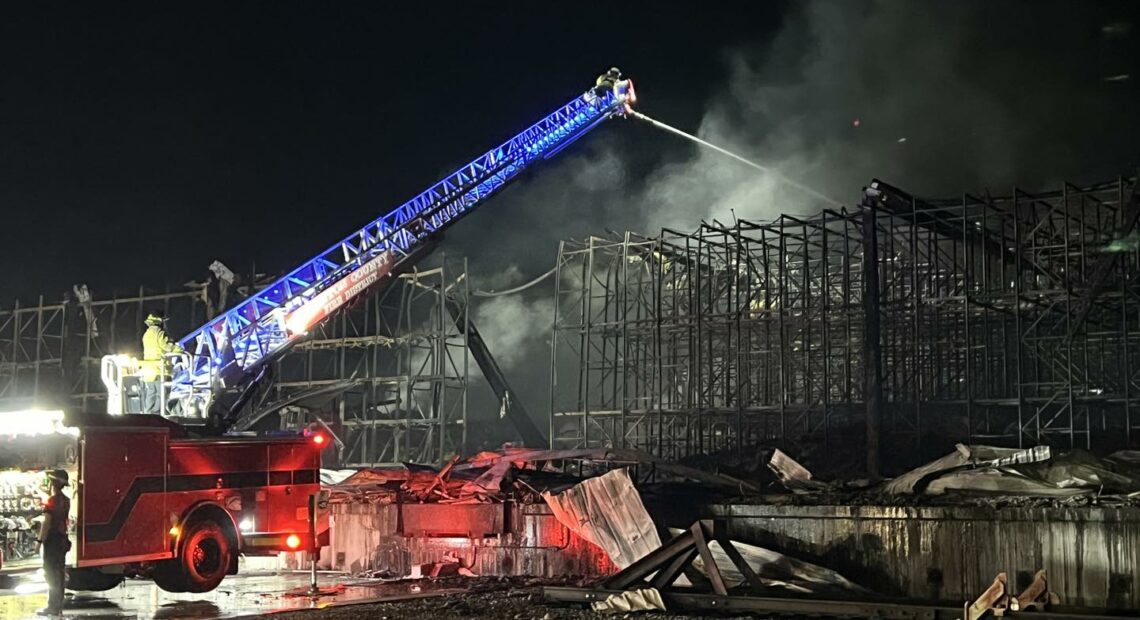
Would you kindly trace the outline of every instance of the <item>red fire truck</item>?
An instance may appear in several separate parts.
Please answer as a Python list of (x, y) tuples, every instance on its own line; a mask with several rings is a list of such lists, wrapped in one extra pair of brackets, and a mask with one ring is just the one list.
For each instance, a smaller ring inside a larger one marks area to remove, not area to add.
[(316, 550), (328, 544), (328, 515), (314, 508), (320, 493), (320, 458), (324, 435), (269, 437), (191, 437), (184, 427), (155, 415), (87, 416), (68, 422), (78, 430), (78, 483), (74, 491), (75, 535), (69, 570), (69, 588), (79, 590), (109, 590), (128, 576), (152, 578), (160, 588), (173, 592), (204, 592), (214, 589), (226, 575), (237, 573), (239, 555), (272, 555), (283, 551)]

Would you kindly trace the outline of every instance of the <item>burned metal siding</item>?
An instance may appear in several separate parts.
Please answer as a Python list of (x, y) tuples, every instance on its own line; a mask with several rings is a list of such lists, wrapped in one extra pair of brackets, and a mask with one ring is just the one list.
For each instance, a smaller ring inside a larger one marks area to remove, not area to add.
[(984, 507), (879, 507), (813, 506), (807, 507), (724, 505), (712, 507), (713, 514), (723, 521), (731, 538), (765, 546), (835, 569), (847, 577), (878, 592), (956, 604), (974, 598), (990, 584), (998, 572), (1007, 572), (1012, 586), (1020, 591), (1038, 568), (1047, 569), (1050, 585), (1066, 605), (1116, 609), (1140, 609), (1140, 509), (1099, 507), (996, 508)]
[(594, 576), (609, 574), (616, 570), (603, 551), (561, 525), (545, 505), (520, 506), (513, 505), (436, 506), (442, 509), (454, 510), (466, 508), (481, 509), (492, 506), (504, 511), (502, 523), (507, 524), (504, 533), (491, 536), (405, 536), (401, 529), (400, 506), (395, 504), (369, 504), (349, 503), (332, 505), (330, 549), (323, 555), (329, 568), (357, 573), (368, 571), (386, 571), (398, 576), (410, 574), (412, 566), (438, 562), (450, 554), (478, 575), (550, 577), (571, 575)]

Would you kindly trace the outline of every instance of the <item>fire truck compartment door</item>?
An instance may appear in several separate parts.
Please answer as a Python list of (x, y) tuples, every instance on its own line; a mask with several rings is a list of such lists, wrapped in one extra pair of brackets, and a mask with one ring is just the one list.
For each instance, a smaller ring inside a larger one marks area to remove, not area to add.
[(172, 524), (167, 513), (167, 448), (170, 437), (165, 429), (91, 428), (85, 430), (81, 444), (81, 492), (79, 563), (85, 565), (104, 563), (108, 560), (128, 562), (168, 556), (170, 552), (169, 534)]

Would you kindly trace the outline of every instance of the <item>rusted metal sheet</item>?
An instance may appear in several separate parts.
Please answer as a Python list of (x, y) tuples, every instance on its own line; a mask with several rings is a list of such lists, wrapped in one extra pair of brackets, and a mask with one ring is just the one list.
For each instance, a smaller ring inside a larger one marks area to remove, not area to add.
[(1119, 610), (1140, 608), (1140, 509), (1125, 507), (891, 507), (718, 505), (710, 508), (714, 516), (723, 520), (729, 537), (771, 548), (831, 568), (874, 590), (884, 593), (958, 604), (978, 597), (1001, 571), (1009, 574), (1011, 590), (1021, 591), (1031, 583), (1038, 568), (1048, 571), (1050, 588), (1067, 605)]

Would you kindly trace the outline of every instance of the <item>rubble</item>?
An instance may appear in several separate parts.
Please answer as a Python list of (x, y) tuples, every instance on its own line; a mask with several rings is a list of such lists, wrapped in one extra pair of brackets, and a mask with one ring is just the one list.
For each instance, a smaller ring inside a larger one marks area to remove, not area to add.
[(769, 468), (777, 477), (782, 485), (793, 492), (806, 492), (826, 490), (833, 486), (812, 479), (811, 472), (780, 450), (776, 448), (767, 464)]
[[(587, 480), (560, 494), (543, 494), (545, 499), (559, 521), (573, 532), (603, 548), (615, 565), (624, 570), (661, 549), (663, 545), (656, 528), (626, 470), (621, 469)], [(747, 581), (769, 593), (798, 594), (843, 593), (849, 595), (866, 593), (863, 589), (836, 572), (820, 566), (788, 557), (775, 551), (734, 541), (730, 544), (714, 538), (701, 543), (709, 554), (692, 560), (697, 571), (729, 588), (745, 585)], [(635, 590), (636, 594), (603, 601), (605, 610), (654, 609), (654, 598), (644, 590)], [(688, 575), (676, 575), (675, 584), (688, 588), (693, 585)], [(673, 542), (685, 534), (684, 530), (672, 529)], [(710, 572), (706, 561), (716, 564), (716, 570)]]
[[(544, 603), (538, 585), (531, 580), (518, 579), (508, 580), (481, 579), (463, 581), (465, 592), (436, 595), (425, 590), (420, 597), (348, 606), (331, 606), (318, 609), (273, 614), (279, 620), (355, 620), (361, 618), (373, 618), (377, 620), (421, 620), (428, 618), (443, 620), (595, 620), (601, 617), (624, 617), (611, 615), (602, 616), (588, 607)], [(687, 620), (698, 616), (666, 611), (629, 617), (643, 617), (655, 620)]]
[(495, 452), (483, 452), (465, 460), (453, 459), (442, 468), (414, 464), (349, 472), (322, 472), (335, 502), (477, 504), (511, 501), (528, 504), (547, 501), (588, 478), (602, 476), (609, 471), (628, 467), (629, 486), (641, 486), (647, 498), (669, 510), (694, 482), (692, 494), (709, 500), (782, 505), (924, 505), (994, 503), (1013, 505), (1081, 504), (1095, 502), (1140, 504), (1140, 451), (1122, 451), (1101, 459), (1078, 449), (1059, 454), (1045, 446), (1023, 450), (986, 446), (959, 446), (951, 453), (872, 488), (868, 480), (823, 481), (781, 449), (764, 450), (767, 471), (712, 473), (631, 450), (603, 449), (541, 450), (509, 447)]
[(1048, 498), (1067, 498), (1086, 495), (1113, 495), (1133, 497), (1140, 491), (1140, 466), (1132, 452), (1117, 453), (1102, 459), (1081, 450), (1073, 450), (1057, 455), (1047, 445), (1025, 450), (1016, 450), (986, 446), (967, 446), (959, 444), (954, 452), (933, 462), (906, 473), (887, 483), (882, 490), (886, 495), (941, 495), (949, 493)]
[[(822, 566), (799, 560), (769, 549), (732, 540), (732, 544), (747, 564), (752, 568), (759, 587), (767, 593), (778, 592), (782, 594), (811, 595), (827, 594), (834, 596), (867, 595), (868, 591), (837, 572)], [(711, 555), (728, 588), (746, 585), (746, 577), (735, 565), (730, 556), (717, 540), (711, 540), (709, 544)], [(707, 575), (702, 557), (696, 557), (693, 564), (703, 573)], [(679, 529), (670, 527), (670, 532), (675, 536), (684, 532)], [(677, 582), (684, 583), (684, 575)]]
[[(716, 474), (678, 464), (637, 451), (608, 449), (540, 450), (508, 447), (500, 451), (480, 453), (464, 461), (454, 458), (442, 468), (406, 463), (402, 467), (363, 469), (326, 486), (332, 491), (334, 501), (353, 501), (391, 503), (435, 503), (450, 504), (495, 503), (510, 500), (531, 503), (542, 501), (542, 493), (556, 493), (574, 486), (584, 477), (603, 474), (607, 471), (625, 466), (637, 466), (655, 480), (685, 480), (723, 489), (731, 493), (756, 493), (762, 491), (759, 485), (724, 474)], [(334, 472), (323, 472), (322, 476), (333, 480)], [(562, 463), (576, 463), (568, 470)]]

